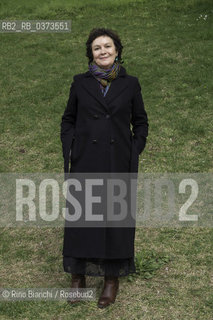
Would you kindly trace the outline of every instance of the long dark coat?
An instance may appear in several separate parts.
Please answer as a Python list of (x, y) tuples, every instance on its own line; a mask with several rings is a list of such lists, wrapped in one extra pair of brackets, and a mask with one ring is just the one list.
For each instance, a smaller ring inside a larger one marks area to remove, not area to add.
[[(62, 119), (61, 128), (61, 138), (63, 150), (64, 164), (64, 172), (90, 172), (107, 173), (138, 172), (138, 159), (145, 146), (148, 133), (148, 121), (142, 97), (140, 84), (137, 78), (127, 74), (125, 68), (121, 67), (120, 71), (116, 79), (113, 80), (105, 98), (102, 94), (99, 83), (92, 75), (89, 71), (85, 73), (76, 75), (70, 89), (69, 99)], [(108, 259), (115, 258), (129, 258), (134, 256), (134, 244), (135, 228), (101, 228), (65, 228), (63, 255), (73, 257), (104, 258)], [(70, 159), (70, 151), (71, 153), (71, 169), (69, 169)]]

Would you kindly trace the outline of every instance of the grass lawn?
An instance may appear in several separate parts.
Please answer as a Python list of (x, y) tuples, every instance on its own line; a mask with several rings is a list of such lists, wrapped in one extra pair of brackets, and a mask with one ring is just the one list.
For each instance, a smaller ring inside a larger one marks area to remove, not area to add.
[[(85, 44), (90, 30), (95, 27), (107, 27), (118, 31), (124, 46), (123, 56), (124, 66), (129, 74), (137, 76), (140, 80), (145, 106), (149, 117), (150, 129), (146, 148), (140, 158), (140, 172), (149, 173), (165, 172), (176, 173), (213, 173), (212, 163), (213, 91), (212, 65), (213, 29), (213, 2), (209, 0), (142, 0), (138, 1), (120, 0), (78, 0), (26, 1), (2, 0), (0, 6), (0, 20), (72, 20), (72, 33), (17, 33), (0, 33), (0, 64), (1, 68), (0, 85), (1, 136), (0, 145), (0, 172), (26, 173), (49, 172), (60, 173), (63, 169), (62, 151), (59, 134), (61, 118), (68, 99), (70, 83), (75, 74), (87, 71), (87, 59), (85, 55)], [(213, 320), (213, 259), (212, 254), (213, 232), (211, 228), (137, 228), (135, 241), (137, 275), (120, 279), (120, 290), (115, 304), (104, 310), (97, 309), (97, 301), (85, 302), (70, 306), (64, 301), (42, 301), (0, 302), (0, 319), (49, 319), (53, 320), (84, 319), (202, 320)], [(0, 230), (0, 288), (27, 288), (39, 287), (68, 288), (70, 283), (70, 276), (63, 272), (62, 257), (63, 229), (59, 228), (50, 229), (38, 228), (2, 228)], [(102, 288), (102, 278), (87, 277), (88, 286), (97, 288), (97, 295)]]

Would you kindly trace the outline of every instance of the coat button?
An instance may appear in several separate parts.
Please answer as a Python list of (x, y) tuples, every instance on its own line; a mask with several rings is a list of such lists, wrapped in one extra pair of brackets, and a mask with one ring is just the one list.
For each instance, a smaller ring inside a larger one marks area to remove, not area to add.
[(96, 119), (98, 119), (100, 117), (96, 114), (95, 114), (92, 116)]
[(97, 141), (98, 140), (94, 139), (93, 138), (92, 143), (96, 144), (94, 143), (97, 143)]
[(107, 119), (111, 118), (110, 117), (109, 113), (108, 115), (107, 113), (105, 117), (107, 118), (105, 119)]
[(110, 142), (112, 144), (116, 141), (113, 139), (111, 139)]

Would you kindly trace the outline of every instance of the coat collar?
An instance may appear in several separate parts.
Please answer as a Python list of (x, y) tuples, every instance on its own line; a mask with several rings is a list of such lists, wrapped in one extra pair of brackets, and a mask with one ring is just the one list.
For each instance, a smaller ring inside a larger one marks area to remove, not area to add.
[(91, 95), (100, 103), (104, 106), (104, 107), (109, 113), (109, 104), (116, 98), (120, 95), (127, 86), (126, 76), (126, 72), (125, 68), (121, 66), (118, 76), (113, 80), (107, 93), (105, 97), (103, 95), (101, 91), (100, 86), (98, 82), (89, 71), (88, 71), (84, 73), (83, 86), (88, 92)]

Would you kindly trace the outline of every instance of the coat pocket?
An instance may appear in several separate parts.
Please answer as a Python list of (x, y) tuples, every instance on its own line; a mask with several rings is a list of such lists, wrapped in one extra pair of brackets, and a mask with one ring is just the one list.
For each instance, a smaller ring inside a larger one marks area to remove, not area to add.
[(131, 150), (130, 167), (130, 172), (138, 172), (139, 158), (139, 154), (137, 149), (136, 142), (132, 136), (131, 138)]
[(77, 149), (78, 143), (78, 138), (77, 140), (74, 136), (71, 147), (71, 152), (70, 156), (71, 160), (71, 164), (75, 162), (78, 157), (78, 147)]

